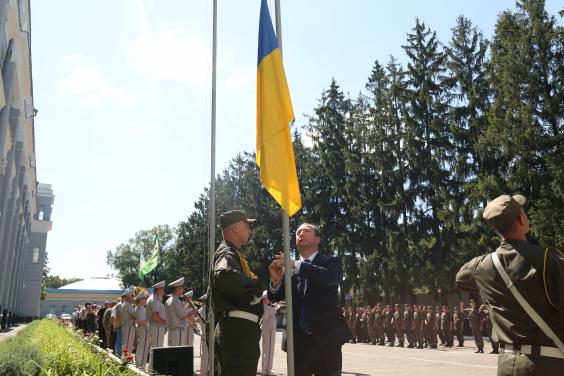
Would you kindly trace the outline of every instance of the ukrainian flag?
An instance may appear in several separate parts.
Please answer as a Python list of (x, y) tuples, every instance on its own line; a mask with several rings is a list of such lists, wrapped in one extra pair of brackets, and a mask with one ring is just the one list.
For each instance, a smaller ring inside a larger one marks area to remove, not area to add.
[(256, 162), (260, 169), (260, 177), (263, 185), (291, 218), (301, 207), (301, 198), (290, 132), (289, 123), (294, 120), (293, 110), (289, 91), (283, 66), (281, 53), (273, 27), (266, 0), (262, 0), (259, 27), (258, 57), (257, 68), (257, 111)]

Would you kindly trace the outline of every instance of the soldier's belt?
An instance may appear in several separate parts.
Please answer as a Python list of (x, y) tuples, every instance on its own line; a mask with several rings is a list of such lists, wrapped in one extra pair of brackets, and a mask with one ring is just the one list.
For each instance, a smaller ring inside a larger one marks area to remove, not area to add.
[(511, 344), (501, 344), (502, 353), (509, 353), (516, 354), (533, 355), (533, 346), (539, 348), (539, 352), (540, 356), (557, 358), (564, 359), (564, 355), (562, 354), (558, 348), (554, 347), (543, 346), (531, 345), (521, 345), (520, 347), (514, 346)]
[(259, 316), (251, 313), (239, 310), (234, 310), (226, 313), (227, 318), (228, 317), (245, 319), (251, 321), (255, 323), (259, 323), (260, 319)]

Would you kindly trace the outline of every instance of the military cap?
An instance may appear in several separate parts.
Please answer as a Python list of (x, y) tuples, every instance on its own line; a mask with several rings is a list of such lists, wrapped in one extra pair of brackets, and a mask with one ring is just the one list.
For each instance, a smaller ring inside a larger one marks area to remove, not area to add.
[(167, 286), (171, 287), (177, 287), (184, 286), (184, 277), (182, 277), (172, 282)]
[(162, 282), (159, 282), (153, 285), (152, 288), (156, 289), (159, 288), (164, 288), (166, 283), (165, 281), (160, 281)]
[(193, 291), (191, 290), (187, 292), (183, 295), (187, 298), (192, 298), (193, 296)]
[(268, 296), (268, 294), (267, 290), (264, 290), (262, 294), (261, 299), (263, 299)]
[(125, 291), (122, 295), (123, 296), (128, 296), (126, 295), (132, 296), (136, 295), (134, 293), (134, 289), (129, 289)]
[(523, 195), (516, 195), (512, 196), (508, 195), (502, 195), (488, 203), (483, 213), (483, 217), (488, 224), (498, 232), (502, 232), (515, 222), (519, 217), (523, 206), (527, 200)]
[(140, 292), (134, 299), (136, 301), (137, 301), (147, 298), (147, 297), (144, 292)]
[(254, 223), (257, 219), (251, 219), (247, 217), (245, 212), (241, 210), (232, 210), (221, 214), (220, 219), (220, 224), (222, 229), (226, 228), (226, 227), (239, 221), (243, 221), (249, 223)]
[(201, 301), (203, 302), (207, 301), (207, 293), (203, 295), (196, 300)]

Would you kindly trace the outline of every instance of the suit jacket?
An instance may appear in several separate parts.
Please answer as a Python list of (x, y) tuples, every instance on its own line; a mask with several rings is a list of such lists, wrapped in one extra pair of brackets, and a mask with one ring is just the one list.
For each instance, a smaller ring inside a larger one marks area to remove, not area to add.
[[(303, 305), (312, 336), (317, 343), (322, 346), (339, 346), (349, 341), (351, 334), (346, 323), (338, 304), (338, 287), (342, 275), (340, 258), (318, 253), (311, 263), (301, 262), (299, 274), (293, 276), (291, 281), (292, 289), (293, 315), (294, 331), (299, 330), (300, 314)], [(284, 278), (276, 291), (268, 291), (269, 300), (276, 302), (285, 299)], [(307, 278), (306, 292), (303, 297), (297, 292)]]

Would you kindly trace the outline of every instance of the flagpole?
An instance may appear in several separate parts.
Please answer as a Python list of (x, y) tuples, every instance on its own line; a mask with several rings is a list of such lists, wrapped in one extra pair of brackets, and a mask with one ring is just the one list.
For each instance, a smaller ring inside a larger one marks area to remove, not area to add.
[(214, 344), (215, 332), (215, 324), (212, 297), (212, 284), (213, 262), (215, 247), (215, 224), (216, 220), (215, 195), (215, 164), (216, 142), (216, 75), (217, 53), (217, 0), (213, 0), (213, 12), (212, 55), (212, 93), (211, 116), (211, 168), (210, 187), (209, 210), (209, 262), (208, 303), (206, 311), (209, 325), (209, 330), (206, 343), (208, 347), (208, 375), (214, 376), (215, 361), (215, 348)]
[[(294, 349), (293, 326), (293, 313), (292, 296), (291, 277), (290, 254), (290, 243), (289, 220), (288, 214), (283, 210), (281, 210), (282, 214), (283, 236), (284, 262), (285, 292), (286, 308), (285, 312), (286, 316), (287, 364), (287, 376), (294, 376)], [(283, 60), (282, 32), (281, 21), (281, 15), (280, 0), (275, 0), (275, 12), (276, 34), (280, 51), (280, 54)]]

